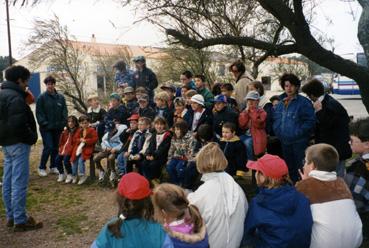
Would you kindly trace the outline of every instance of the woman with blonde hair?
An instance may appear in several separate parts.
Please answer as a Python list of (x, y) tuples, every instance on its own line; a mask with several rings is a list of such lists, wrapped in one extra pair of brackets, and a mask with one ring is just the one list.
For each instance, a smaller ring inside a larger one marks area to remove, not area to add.
[(222, 151), (216, 143), (210, 142), (199, 151), (196, 157), (196, 163), (197, 169), (202, 175), (203, 184), (194, 192), (188, 195), (188, 199), (190, 203), (198, 208), (205, 222), (209, 238), (210, 247), (215, 248), (235, 248), (240, 246), (243, 234), (245, 217), (248, 209), (248, 204), (244, 193), (241, 188), (228, 173), (224, 171), (227, 166), (227, 160)]

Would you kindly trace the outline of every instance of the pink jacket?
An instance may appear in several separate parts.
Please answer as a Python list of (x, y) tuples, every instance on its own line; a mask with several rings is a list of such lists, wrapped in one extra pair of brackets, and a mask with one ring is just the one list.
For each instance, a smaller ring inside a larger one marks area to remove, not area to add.
[(252, 136), (253, 144), (254, 154), (257, 155), (264, 153), (267, 145), (267, 136), (265, 128), (266, 126), (266, 121), (267, 113), (261, 108), (257, 108), (257, 109), (245, 111), (247, 110), (245, 110), (239, 114), (239, 127), (243, 130), (250, 128), (251, 136)]

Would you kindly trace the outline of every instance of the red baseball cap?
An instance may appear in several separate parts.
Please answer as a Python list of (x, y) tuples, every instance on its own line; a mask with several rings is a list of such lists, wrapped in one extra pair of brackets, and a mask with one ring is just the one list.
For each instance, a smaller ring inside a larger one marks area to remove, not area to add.
[(246, 167), (257, 171), (261, 171), (265, 176), (270, 177), (276, 179), (281, 179), (283, 176), (288, 175), (288, 168), (284, 160), (279, 157), (274, 155), (266, 154), (256, 161), (248, 161)]
[(130, 121), (135, 120), (137, 121), (139, 119), (139, 115), (137, 114), (133, 114), (126, 120)]
[(148, 180), (146, 178), (135, 172), (132, 172), (125, 174), (121, 179), (118, 185), (118, 193), (122, 196), (128, 199), (133, 200), (140, 200), (145, 198), (151, 195), (152, 192), (150, 188)]

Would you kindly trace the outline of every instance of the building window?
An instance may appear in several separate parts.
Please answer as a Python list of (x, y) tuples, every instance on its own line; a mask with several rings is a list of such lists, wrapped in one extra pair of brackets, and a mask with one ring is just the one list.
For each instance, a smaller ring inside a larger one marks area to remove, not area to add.
[(105, 87), (104, 83), (105, 79), (104, 81), (104, 76), (97, 75), (97, 89), (100, 90), (104, 91)]

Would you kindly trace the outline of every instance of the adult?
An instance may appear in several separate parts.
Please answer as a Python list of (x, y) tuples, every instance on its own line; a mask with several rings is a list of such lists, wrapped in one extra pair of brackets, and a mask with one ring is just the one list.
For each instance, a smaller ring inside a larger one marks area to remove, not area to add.
[(300, 95), (298, 93), (301, 83), (300, 79), (295, 74), (284, 73), (280, 79), (280, 84), (285, 93), (280, 95), (280, 102), (277, 104), (273, 113), (273, 130), (275, 134), (281, 142), (283, 155), (289, 169), (289, 174), (293, 182), (297, 182), (299, 178), (298, 170), (303, 166), (303, 161), (305, 154), (305, 150), (313, 133), (315, 126), (315, 118), (314, 109), (311, 103), (307, 98)]
[(244, 98), (245, 98), (248, 92), (248, 85), (253, 79), (251, 75), (247, 72), (244, 63), (240, 61), (236, 61), (229, 67), (230, 73), (231, 71), (235, 79), (236, 83), (235, 88), (234, 86), (235, 92), (234, 90), (236, 100), (240, 110), (242, 110), (245, 106)]
[(197, 155), (196, 160), (197, 169), (202, 175), (203, 184), (194, 192), (188, 195), (188, 199), (191, 204), (197, 206), (206, 224), (207, 231), (209, 236), (209, 243), (211, 248), (234, 248), (239, 247), (242, 239), (246, 214), (248, 208), (248, 204), (244, 193), (241, 188), (228, 173), (224, 172), (227, 165), (227, 161), (222, 151), (216, 143), (211, 142), (202, 148)]
[(196, 88), (195, 84), (193, 80), (193, 75), (191, 71), (185, 70), (180, 76), (180, 77), (181, 87), (180, 87), (178, 89), (177, 87), (176, 96), (177, 97), (181, 96), (184, 97), (181, 93), (181, 88), (182, 87), (187, 87), (190, 89), (196, 90)]
[(127, 65), (124, 60), (118, 60), (113, 66), (114, 69), (116, 70), (115, 75), (115, 82), (117, 87), (121, 87), (124, 88), (128, 86), (134, 87), (133, 86), (133, 71), (129, 69)]
[(61, 133), (66, 125), (67, 121), (68, 112), (64, 96), (55, 90), (56, 81), (54, 77), (49, 76), (44, 79), (44, 83), (46, 86), (46, 91), (39, 96), (37, 100), (36, 107), (36, 116), (43, 142), (43, 149), (39, 166), (38, 173), (41, 177), (47, 176), (46, 165), (50, 156), (50, 172), (58, 174), (57, 165), (55, 162), (56, 157), (58, 153), (59, 140)]
[(156, 76), (154, 72), (146, 66), (146, 60), (144, 56), (138, 56), (133, 59), (136, 67), (136, 70), (133, 75), (133, 86), (135, 89), (139, 87), (143, 87), (147, 90), (151, 104), (153, 102), (154, 90), (158, 85), (158, 81)]
[(27, 188), (29, 181), (29, 158), (31, 145), (35, 144), (37, 140), (37, 132), (35, 120), (31, 110), (25, 100), (27, 95), (26, 88), (31, 75), (29, 70), (22, 66), (11, 66), (5, 72), (6, 81), (1, 85), (0, 98), (0, 145), (3, 146), (4, 162), (4, 170), (2, 191), (7, 221), (7, 227), (14, 227), (14, 231), (26, 231), (41, 228), (43, 223), (37, 223), (31, 216), (27, 216), (26, 209), (26, 204)]
[(351, 148), (349, 144), (350, 139), (349, 128), (350, 119), (346, 110), (339, 102), (329, 95), (325, 93), (324, 85), (317, 79), (313, 79), (302, 87), (302, 91), (312, 100), (317, 122), (315, 133), (315, 143), (326, 143), (332, 145), (337, 151), (339, 155), (339, 162), (336, 168), (337, 175), (344, 178), (345, 172), (345, 160), (350, 158), (352, 154)]

